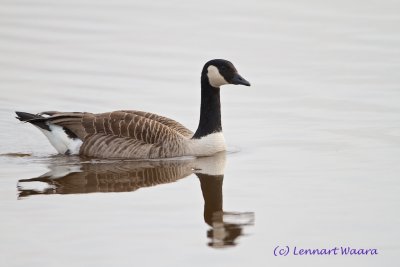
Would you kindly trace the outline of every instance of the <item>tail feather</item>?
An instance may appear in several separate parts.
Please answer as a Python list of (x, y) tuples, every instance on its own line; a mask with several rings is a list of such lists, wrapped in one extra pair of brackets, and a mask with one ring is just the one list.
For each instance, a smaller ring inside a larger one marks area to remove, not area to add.
[(32, 124), (45, 130), (51, 131), (48, 125), (46, 124), (45, 120), (46, 118), (40, 115), (36, 114), (26, 113), (28, 112), (22, 112), (16, 111), (17, 116), (16, 118), (21, 121), (26, 122), (28, 122)]
[[(27, 122), (39, 128), (48, 139), (55, 149), (61, 154), (78, 154), (80, 147), (82, 144), (82, 140), (75, 132), (81, 133), (83, 137), (85, 133), (83, 127), (80, 122), (80, 117), (82, 117), (82, 113), (63, 113), (51, 111), (37, 114), (33, 114), (24, 112), (16, 112), (17, 116), (16, 118), (23, 122)], [(76, 122), (76, 124), (72, 124), (69, 122)]]
[(17, 117), (15, 117), (21, 121), (28, 121), (34, 119), (38, 119), (43, 118), (42, 116), (38, 115), (25, 112), (22, 112), (16, 111)]

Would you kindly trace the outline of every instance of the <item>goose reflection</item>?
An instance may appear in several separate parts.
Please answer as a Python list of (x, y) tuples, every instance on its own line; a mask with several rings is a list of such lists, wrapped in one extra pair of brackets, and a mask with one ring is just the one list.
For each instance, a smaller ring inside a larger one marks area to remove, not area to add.
[(78, 164), (49, 166), (50, 171), (38, 177), (29, 179), (22, 179), (18, 181), (19, 199), (34, 195), (63, 194), (77, 194), (99, 192), (128, 192), (137, 190), (141, 188), (150, 187), (175, 182), (189, 176), (194, 173), (199, 179), (204, 200), (204, 221), (211, 226), (207, 233), (209, 240), (208, 245), (215, 248), (222, 248), (236, 245), (238, 237), (242, 235), (245, 226), (254, 224), (254, 212), (223, 212), (223, 196), (222, 192), (226, 157), (225, 151), (214, 156), (191, 159), (160, 161), (144, 161), (82, 162)]

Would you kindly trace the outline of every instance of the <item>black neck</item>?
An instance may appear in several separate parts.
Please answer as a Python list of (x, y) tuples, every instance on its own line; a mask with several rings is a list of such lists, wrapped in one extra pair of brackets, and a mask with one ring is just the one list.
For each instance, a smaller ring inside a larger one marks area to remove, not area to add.
[(201, 98), (200, 119), (198, 127), (196, 132), (192, 138), (195, 139), (199, 139), (212, 133), (220, 132), (222, 131), (221, 120), (220, 95), (220, 88), (215, 88), (210, 85), (207, 77), (203, 77), (206, 75), (202, 75), (201, 84)]

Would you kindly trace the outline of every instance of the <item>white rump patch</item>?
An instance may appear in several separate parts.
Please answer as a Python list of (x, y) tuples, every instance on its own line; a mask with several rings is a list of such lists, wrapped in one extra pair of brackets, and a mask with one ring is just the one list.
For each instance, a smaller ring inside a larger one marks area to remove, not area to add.
[(48, 131), (38, 127), (45, 135), (53, 146), (60, 154), (65, 154), (68, 150), (70, 155), (75, 155), (79, 154), (79, 150), (81, 145), (82, 145), (82, 141), (83, 140), (70, 138), (65, 132), (61, 126), (58, 126), (53, 124), (49, 124), (50, 131)]
[(229, 84), (225, 79), (220, 73), (218, 69), (218, 68), (213, 65), (210, 65), (207, 69), (207, 74), (209, 81), (210, 85), (216, 88), (218, 88), (223, 85), (228, 84)]

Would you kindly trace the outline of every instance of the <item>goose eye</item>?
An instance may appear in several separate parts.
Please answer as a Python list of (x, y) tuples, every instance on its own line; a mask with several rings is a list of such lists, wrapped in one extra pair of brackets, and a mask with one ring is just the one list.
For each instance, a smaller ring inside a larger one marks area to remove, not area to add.
[(221, 71), (226, 71), (227, 67), (226, 69), (226, 66), (222, 66), (220, 67)]

